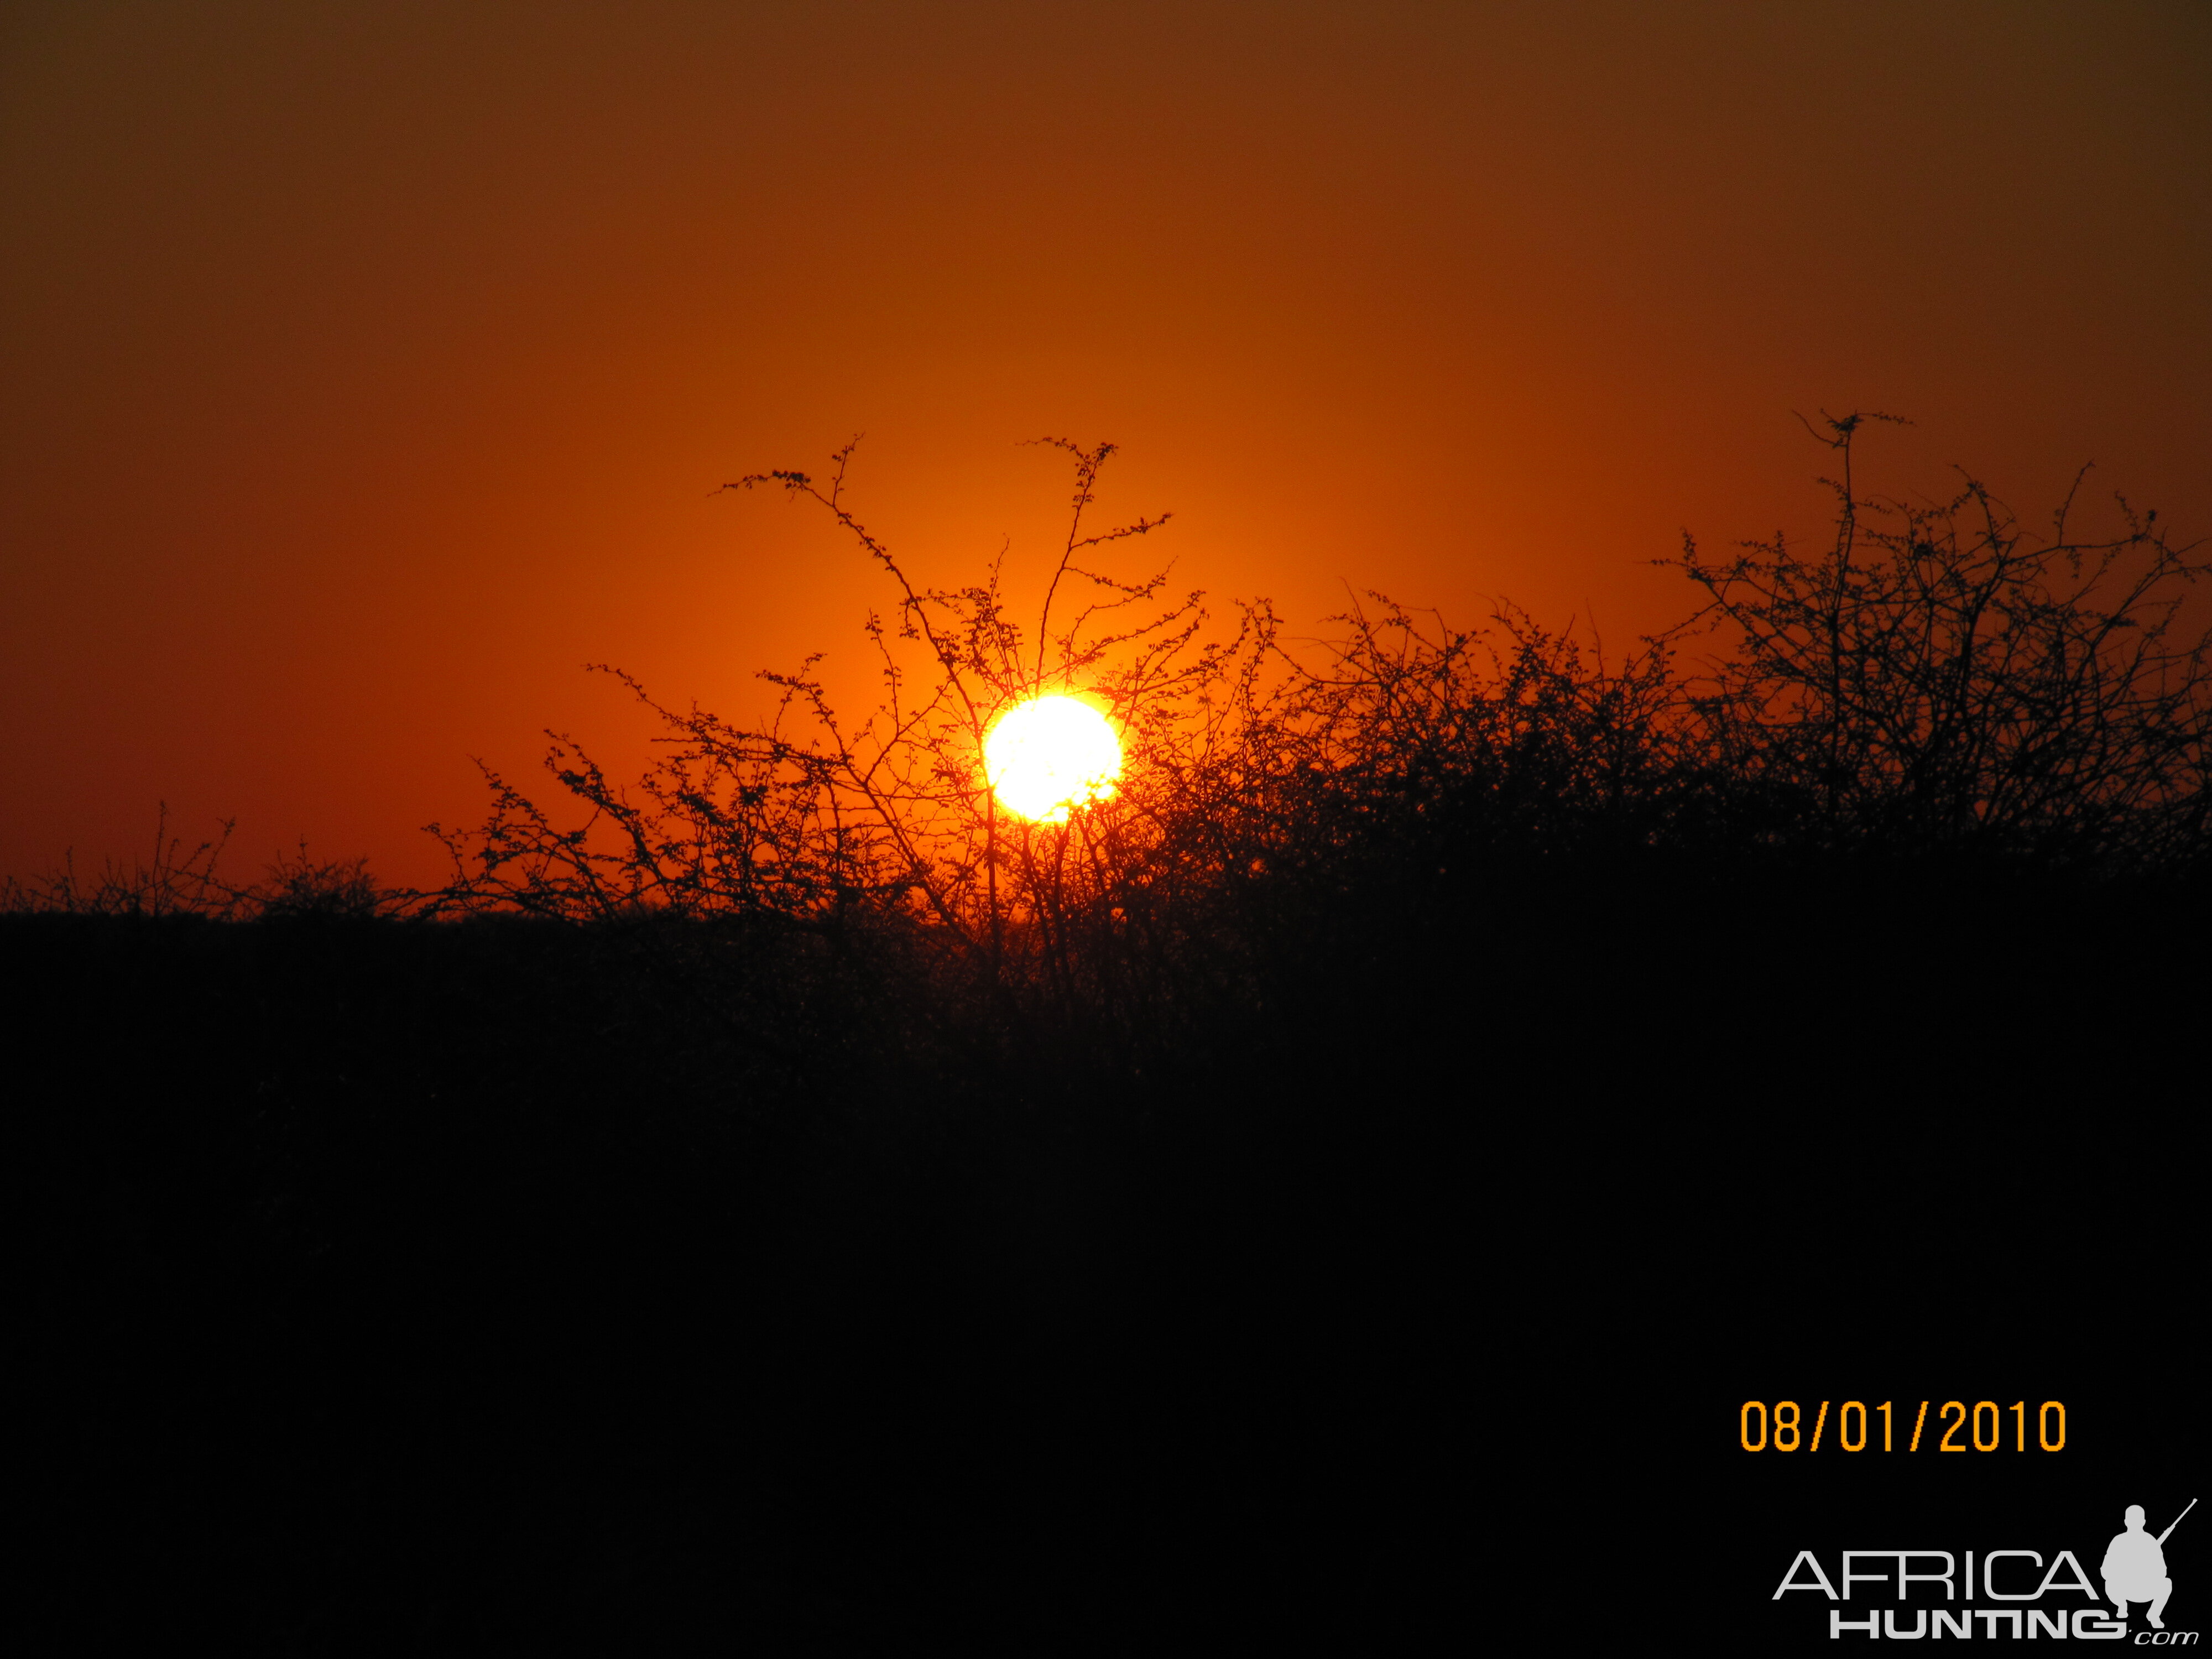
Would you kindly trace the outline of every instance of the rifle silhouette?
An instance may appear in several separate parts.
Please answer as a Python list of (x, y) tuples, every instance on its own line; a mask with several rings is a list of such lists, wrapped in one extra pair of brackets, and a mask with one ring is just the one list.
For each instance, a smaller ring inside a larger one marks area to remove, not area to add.
[(2193, 1508), (2197, 1499), (2193, 1498), (2189, 1504), (2173, 1522), (2169, 1524), (2168, 1528), (2158, 1536), (2157, 1542), (2162, 1547), (2166, 1539), (2179, 1524), (2180, 1519), (2185, 1518), (2189, 1510)]

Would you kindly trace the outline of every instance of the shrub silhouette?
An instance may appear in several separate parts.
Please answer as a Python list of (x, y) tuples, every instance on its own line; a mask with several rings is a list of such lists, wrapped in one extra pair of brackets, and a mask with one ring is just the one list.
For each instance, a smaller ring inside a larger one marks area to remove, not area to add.
[(25, 884), (11, 877), (0, 892), (0, 911), (135, 917), (194, 916), (229, 921), (252, 910), (240, 891), (217, 879), (216, 867), (234, 831), (234, 821), (222, 821), (220, 836), (185, 849), (182, 838), (169, 834), (167, 804), (160, 803), (150, 863), (134, 860), (126, 866), (109, 858), (96, 876), (80, 876), (71, 854), (59, 871)]
[[(1839, 455), (1833, 540), (1812, 556), (1779, 538), (1715, 561), (1688, 539), (1672, 565), (1706, 596), (1688, 620), (1612, 663), (1508, 606), (1472, 630), (1370, 594), (1318, 652), (1292, 650), (1264, 601), (1242, 606), (1224, 635), (1209, 635), (1202, 594), (1170, 595), (1164, 571), (1133, 580), (1096, 565), (1098, 550), (1158, 529), (1166, 515), (1091, 532), (1098, 476), (1115, 448), (1050, 439), (1076, 468), (1068, 527), (1034, 631), (1011, 615), (996, 562), (975, 586), (921, 589), (848, 504), (848, 445), (825, 482), (788, 470), (742, 479), (732, 489), (777, 485), (823, 509), (887, 574), (896, 601), (866, 631), (883, 663), (884, 702), (861, 723), (843, 722), (806, 665), (777, 675), (778, 714), (758, 729), (655, 703), (671, 751), (639, 784), (618, 787), (574, 742), (556, 735), (548, 767), (587, 817), (565, 826), (499, 776), (485, 825), (443, 836), (456, 865), (432, 912), (505, 908), (574, 920), (644, 915), (716, 919), (805, 934), (842, 959), (865, 955), (961, 996), (1135, 1042), (1267, 1002), (1335, 962), (1444, 937), (1504, 888), (1679, 870), (1822, 869), (1953, 860), (2136, 877), (2203, 871), (2212, 714), (2212, 634), (2179, 641), (2180, 606), (2207, 567), (2122, 502), (2126, 533), (2101, 542), (2069, 538), (2071, 495), (2040, 540), (1972, 478), (1953, 501), (1917, 507), (1861, 495), (1851, 479), (1854, 441), (1869, 416), (1832, 419), (1824, 439)], [(1000, 711), (1037, 691), (1073, 687), (1103, 701), (1126, 734), (1121, 787), (1054, 826), (1000, 814), (979, 764), (983, 735)], [(1688, 641), (1711, 641), (1715, 660), (1686, 672), (1678, 658)]]
[(59, 872), (27, 884), (10, 878), (0, 893), (0, 913), (34, 913), (147, 919), (182, 917), (224, 921), (313, 916), (364, 918), (398, 914), (408, 906), (409, 896), (386, 890), (375, 881), (365, 858), (331, 860), (311, 858), (304, 838), (294, 855), (281, 854), (267, 866), (262, 881), (237, 884), (223, 879), (217, 869), (234, 830), (234, 820), (222, 821), (219, 836), (186, 850), (182, 838), (169, 834), (166, 802), (159, 805), (152, 859), (125, 866), (110, 858), (96, 877), (80, 877), (72, 855)]
[(1685, 689), (1686, 708), (1722, 776), (1764, 817), (1754, 835), (1809, 854), (1851, 849), (1917, 857), (1960, 854), (2139, 872), (2202, 860), (2212, 792), (2212, 633), (2186, 643), (2173, 637), (2179, 611), (2209, 567), (2121, 499), (2126, 533), (2099, 541), (2069, 535), (2081, 477), (2056, 513), (2049, 537), (2032, 539), (2009, 510), (1970, 476), (1952, 500), (1923, 506), (1859, 495), (1852, 482), (1853, 440), (1865, 422), (1891, 417), (1856, 414), (1829, 420), (1826, 441), (1839, 457), (1833, 542), (1810, 559), (1779, 537), (1715, 562), (1688, 539), (1672, 565), (1705, 591), (1709, 603), (1676, 635), (1720, 624), (1731, 647), (1706, 678)]
[[(8, 908), (161, 915), (513, 912), (569, 921), (693, 917), (843, 940), (1018, 1003), (1155, 1012), (1186, 994), (1161, 978), (1188, 969), (1225, 985), (1281, 945), (1289, 894), (1374, 881), (1431, 898), (1472, 860), (1537, 865), (1662, 855), (1804, 868), (1948, 860), (2120, 877), (2203, 872), (2212, 789), (2212, 630), (2184, 632), (2187, 599), (2211, 566), (2121, 498), (2123, 534), (2073, 536), (2081, 477), (2039, 538), (1971, 476), (1950, 501), (1914, 505), (1858, 491), (1853, 445), (1875, 415), (1850, 413), (1814, 432), (1838, 456), (1832, 537), (1814, 554), (1780, 536), (1715, 558), (1687, 536), (1670, 567), (1702, 592), (1698, 611), (1612, 664), (1508, 605), (1471, 630), (1368, 594), (1317, 647), (1293, 650), (1265, 600), (1240, 605), (1226, 634), (1210, 633), (1202, 593), (1170, 593), (1164, 569), (1132, 580), (1096, 562), (1109, 548), (1161, 529), (1169, 514), (1093, 529), (1098, 479), (1115, 446), (1041, 439), (1074, 464), (1068, 526), (1033, 628), (1012, 614), (998, 561), (963, 589), (921, 588), (848, 503), (849, 444), (823, 480), (792, 470), (747, 477), (727, 489), (780, 488), (825, 510), (890, 582), (892, 606), (865, 624), (884, 682), (881, 703), (855, 724), (830, 706), (811, 657), (794, 672), (763, 674), (779, 693), (774, 716), (757, 728), (659, 702), (631, 676), (602, 664), (659, 717), (667, 753), (635, 783), (618, 784), (572, 738), (556, 733), (547, 767), (584, 817), (566, 822), (488, 768), (492, 811), (471, 830), (431, 826), (453, 857), (453, 878), (434, 893), (382, 893), (360, 862), (279, 860), (258, 884), (229, 884), (215, 873), (229, 832), (187, 851), (161, 819), (153, 863), (9, 884)], [(996, 716), (1025, 697), (1073, 688), (1104, 704), (1124, 736), (1121, 787), (1055, 826), (1003, 814), (981, 775), (981, 740)], [(1693, 641), (1712, 653), (1689, 672), (1680, 664)]]

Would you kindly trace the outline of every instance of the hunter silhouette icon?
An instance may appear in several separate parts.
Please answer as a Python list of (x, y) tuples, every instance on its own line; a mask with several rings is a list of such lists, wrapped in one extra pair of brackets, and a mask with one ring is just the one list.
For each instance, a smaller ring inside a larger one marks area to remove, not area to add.
[(2126, 1530), (2112, 1538), (2104, 1558), (2101, 1572), (2108, 1599), (2113, 1602), (2122, 1620), (2127, 1618), (2130, 1601), (2149, 1601), (2148, 1622), (2153, 1628), (2164, 1629), (2161, 1614), (2173, 1588), (2161, 1552), (2163, 1542), (2197, 1500), (2192, 1498), (2179, 1517), (2154, 1539), (2144, 1532), (2146, 1513), (2142, 1505), (2130, 1505), (2124, 1515)]

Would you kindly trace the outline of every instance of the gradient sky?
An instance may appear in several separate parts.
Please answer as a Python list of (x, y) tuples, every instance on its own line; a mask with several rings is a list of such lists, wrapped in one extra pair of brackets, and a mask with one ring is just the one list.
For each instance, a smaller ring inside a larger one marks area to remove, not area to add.
[(143, 849), (161, 799), (193, 837), (234, 816), (238, 878), (298, 838), (404, 883), (438, 873), (423, 823), (482, 816), (473, 755), (527, 775), (555, 725), (633, 771), (646, 728), (592, 659), (735, 716), (762, 706), (753, 672), (827, 648), (834, 684), (865, 686), (857, 627), (878, 578), (815, 516), (777, 498), (709, 494), (744, 471), (817, 464), (855, 432), (858, 508), (933, 580), (964, 580), (1010, 537), (1012, 567), (1043, 552), (1066, 491), (1060, 459), (1016, 442), (1043, 433), (1118, 441), (1105, 509), (1177, 515), (1158, 550), (1218, 599), (1265, 593), (1304, 628), (1365, 586), (1472, 622), (1499, 595), (1555, 622), (1594, 611), (1610, 644), (1679, 613), (1680, 582), (1650, 568), (1689, 527), (1711, 544), (1820, 523), (1820, 452), (1791, 413), (1880, 407), (1918, 423), (1868, 441), (1864, 477), (1881, 489), (1941, 489), (1954, 462), (2040, 517), (2080, 465), (2198, 537), (2212, 522), (2212, 5), (2167, 4), (1038, 4), (66, 3), (0, 14), (0, 875)]

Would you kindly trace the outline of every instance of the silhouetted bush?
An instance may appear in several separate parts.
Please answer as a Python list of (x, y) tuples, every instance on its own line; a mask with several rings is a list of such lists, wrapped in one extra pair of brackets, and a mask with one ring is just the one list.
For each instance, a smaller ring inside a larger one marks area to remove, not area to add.
[(222, 821), (220, 836), (185, 851), (182, 838), (168, 834), (167, 804), (159, 806), (152, 860), (125, 866), (110, 858), (96, 877), (79, 876), (72, 854), (58, 872), (25, 883), (12, 878), (0, 890), (0, 914), (44, 914), (144, 918), (184, 917), (222, 921), (314, 915), (361, 917), (396, 915), (410, 908), (411, 896), (386, 890), (373, 878), (365, 858), (325, 861), (310, 857), (304, 839), (295, 855), (280, 855), (267, 866), (263, 880), (241, 885), (223, 879), (218, 869), (234, 829), (234, 821)]
[(110, 857), (95, 877), (80, 876), (71, 854), (58, 872), (25, 883), (10, 877), (0, 892), (0, 912), (152, 917), (190, 915), (215, 920), (230, 920), (252, 912), (252, 902), (239, 890), (216, 878), (216, 867), (233, 832), (233, 821), (222, 822), (221, 836), (185, 850), (181, 838), (169, 834), (166, 802), (159, 807), (151, 862), (121, 865)]
[(1866, 415), (1827, 422), (1840, 462), (1833, 542), (1809, 559), (1780, 538), (1715, 562), (1688, 541), (1673, 565), (1706, 592), (1710, 604), (1675, 636), (1709, 624), (1725, 629), (1726, 653), (1710, 676), (1685, 688), (1686, 708), (1725, 786), (1756, 812), (1747, 835), (1800, 852), (1868, 851), (1910, 859), (1963, 855), (2140, 873), (2202, 863), (2205, 854), (2212, 772), (2212, 633), (2177, 641), (2173, 629), (2191, 587), (2212, 568), (2121, 500), (2125, 533), (2100, 540), (2069, 535), (2080, 479), (2039, 540), (1972, 477), (1951, 501), (1922, 505), (1860, 496), (1851, 481), (1853, 440)]
[[(1716, 563), (1687, 541), (1676, 567), (1709, 600), (1684, 624), (1610, 664), (1510, 608), (1469, 631), (1370, 596), (1319, 654), (1292, 652), (1265, 603), (1243, 607), (1227, 635), (1209, 635), (1200, 594), (1166, 598), (1164, 574), (1132, 581), (1094, 567), (1095, 550), (1158, 528), (1163, 518), (1085, 534), (1108, 447), (1079, 447), (1069, 531), (1034, 632), (1008, 614), (996, 565), (969, 589), (921, 590), (847, 505), (848, 447), (826, 485), (791, 471), (747, 478), (818, 502), (890, 577), (896, 605), (866, 630), (884, 660), (885, 701), (861, 723), (843, 722), (807, 669), (778, 676), (779, 714), (758, 730), (657, 704), (672, 752), (635, 787), (620, 787), (562, 738), (548, 764), (588, 817), (565, 825), (499, 777), (489, 822), (469, 835), (444, 832), (456, 869), (433, 911), (506, 908), (579, 921), (636, 912), (737, 919), (811, 933), (837, 958), (893, 963), (957, 1001), (1142, 1045), (1280, 996), (1348, 951), (1401, 957), (1520, 890), (1763, 872), (1858, 880), (1852, 870), (1958, 864), (2135, 879), (2202, 873), (2212, 740), (2212, 634), (2177, 640), (2181, 602), (2206, 568), (2146, 515), (2104, 542), (2068, 538), (2070, 501), (2039, 542), (1976, 482), (1950, 502), (1917, 507), (1861, 496), (1850, 478), (1857, 415), (1829, 422), (1842, 466), (1832, 543), (1811, 557), (1778, 539)], [(1000, 812), (981, 773), (982, 736), (1004, 708), (1038, 692), (1073, 687), (1104, 702), (1126, 735), (1121, 787), (1058, 824), (1019, 823)], [(1719, 654), (1698, 672), (1677, 668), (1677, 652), (1704, 636)], [(1054, 602), (1077, 592), (1074, 622), (1055, 633)]]

